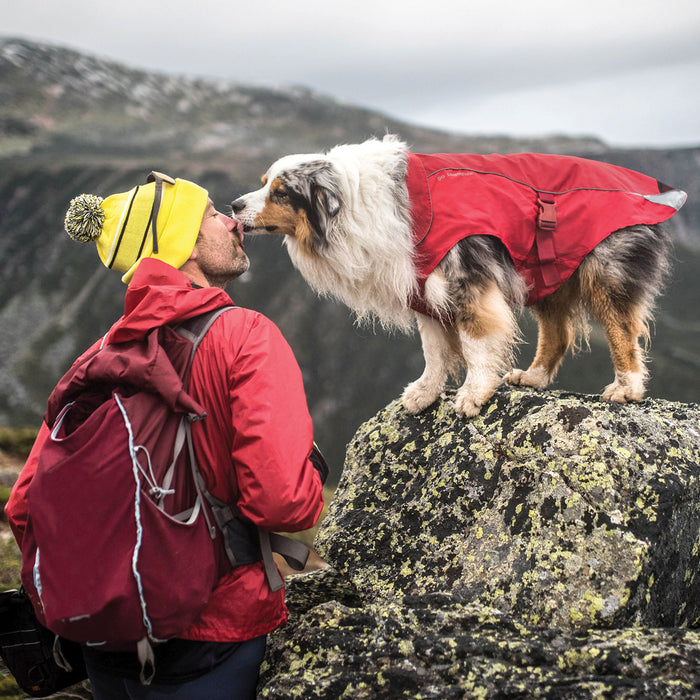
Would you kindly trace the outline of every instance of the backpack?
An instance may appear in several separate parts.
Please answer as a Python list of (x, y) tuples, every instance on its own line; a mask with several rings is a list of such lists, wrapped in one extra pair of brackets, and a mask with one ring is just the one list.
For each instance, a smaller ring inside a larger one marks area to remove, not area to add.
[(142, 683), (149, 683), (154, 673), (152, 644), (180, 635), (203, 610), (218, 579), (215, 546), (222, 546), (216, 533), (221, 532), (230, 564), (234, 566), (264, 559), (272, 588), (284, 585), (272, 561), (271, 540), (291, 543), (294, 568), (303, 568), (308, 550), (301, 544), (265, 532), (237, 518), (236, 506), (222, 503), (209, 494), (200, 475), (192, 442), (191, 423), (205, 418), (205, 411), (186, 391), (195, 350), (213, 322), (230, 307), (223, 307), (184, 322), (178, 327), (165, 326), (151, 330), (143, 340), (104, 344), (72, 366), (50, 395), (46, 421), (52, 431), (40, 451), (36, 473), (27, 491), (28, 521), (22, 544), (22, 583), (41, 623), (60, 637), (108, 650), (139, 652)]

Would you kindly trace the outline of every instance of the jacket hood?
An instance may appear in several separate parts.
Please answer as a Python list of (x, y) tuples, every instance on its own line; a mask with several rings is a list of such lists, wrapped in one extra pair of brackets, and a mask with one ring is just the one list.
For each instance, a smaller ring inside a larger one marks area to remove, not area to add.
[(107, 335), (107, 343), (124, 342), (143, 338), (153, 329), (163, 325), (177, 323), (210, 310), (233, 304), (230, 296), (220, 288), (195, 288), (184, 274), (170, 265), (154, 258), (145, 258), (136, 271), (126, 292), (124, 314), (112, 327)]

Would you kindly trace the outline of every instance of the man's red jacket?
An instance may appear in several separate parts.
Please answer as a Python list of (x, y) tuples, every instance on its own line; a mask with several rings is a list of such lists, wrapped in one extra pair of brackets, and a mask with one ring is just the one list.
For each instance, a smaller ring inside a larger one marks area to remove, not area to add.
[[(193, 436), (200, 465), (208, 490), (221, 500), (237, 504), (244, 516), (269, 531), (296, 531), (310, 528), (319, 517), (323, 502), (321, 478), (309, 459), (313, 444), (312, 425), (304, 394), (301, 373), (292, 352), (276, 326), (260, 313), (237, 307), (218, 318), (201, 343), (193, 362), (190, 383), (190, 395), (206, 409), (207, 419), (193, 424)], [(244, 641), (266, 634), (285, 622), (288, 614), (284, 601), (284, 590), (273, 593), (268, 586), (262, 563), (239, 567), (223, 575), (199, 619), (182, 636), (189, 639), (222, 642)], [(151, 328), (178, 322), (214, 308), (232, 304), (226, 292), (216, 288), (195, 289), (180, 271), (156, 259), (146, 259), (141, 263), (128, 288), (125, 300), (125, 314), (107, 333), (107, 342), (118, 342), (143, 337)], [(27, 518), (26, 491), (37, 467), (38, 453), (49, 432), (45, 423), (7, 503), (6, 512), (17, 541), (21, 542)]]
[[(614, 231), (636, 224), (658, 224), (670, 218), (685, 203), (686, 193), (671, 188), (646, 175), (614, 165), (576, 157), (527, 153), (508, 155), (437, 154), (409, 154), (406, 181), (410, 199), (416, 260), (421, 297), (426, 279), (440, 261), (459, 240), (472, 235), (489, 235), (501, 240), (510, 254), (516, 269), (524, 278), (530, 288), (529, 305), (554, 291), (570, 277), (587, 253)], [(421, 298), (414, 303), (415, 310), (425, 309)]]

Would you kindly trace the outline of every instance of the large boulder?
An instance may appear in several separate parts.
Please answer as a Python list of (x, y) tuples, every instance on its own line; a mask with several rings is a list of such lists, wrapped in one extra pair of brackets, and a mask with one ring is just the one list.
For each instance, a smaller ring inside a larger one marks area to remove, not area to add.
[(396, 401), (360, 428), (349, 447), (344, 473), (315, 545), (331, 568), (291, 579), (288, 588), (290, 624), (271, 637), (259, 693), (269, 698), (408, 697), (697, 697), (700, 690), (700, 407), (654, 400), (624, 406), (573, 394), (528, 392), (503, 387), (475, 420), (466, 420), (453, 412), (450, 395), (419, 416), (408, 415)]

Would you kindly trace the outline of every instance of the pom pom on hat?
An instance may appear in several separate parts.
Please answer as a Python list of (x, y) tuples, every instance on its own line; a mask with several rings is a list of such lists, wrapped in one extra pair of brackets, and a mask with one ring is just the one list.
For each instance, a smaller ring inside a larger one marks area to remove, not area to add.
[(69, 236), (74, 240), (81, 242), (88, 242), (95, 241), (100, 237), (105, 218), (105, 213), (101, 206), (103, 198), (90, 194), (82, 194), (71, 200), (70, 205), (65, 217), (64, 227)]

